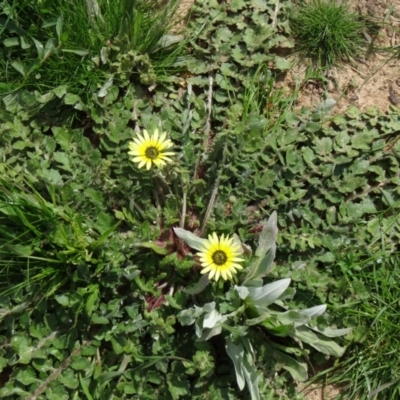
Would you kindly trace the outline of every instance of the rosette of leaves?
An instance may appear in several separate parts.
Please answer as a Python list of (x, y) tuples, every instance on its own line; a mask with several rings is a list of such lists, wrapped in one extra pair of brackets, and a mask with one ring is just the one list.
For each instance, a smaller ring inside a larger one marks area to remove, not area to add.
[[(294, 289), (289, 287), (291, 282), (288, 278), (267, 283), (263, 280), (272, 270), (276, 250), (277, 228), (277, 213), (273, 212), (268, 221), (264, 222), (257, 249), (249, 265), (239, 278), (240, 284), (234, 286), (226, 294), (223, 301), (218, 304), (214, 301), (182, 310), (177, 317), (181, 325), (194, 325), (197, 341), (207, 341), (220, 334), (225, 339), (225, 348), (234, 365), (237, 383), (241, 390), (247, 385), (252, 400), (260, 399), (259, 382), (260, 374), (256, 366), (267, 363), (261, 355), (268, 354), (270, 367), (281, 368), (289, 372), (294, 380), (303, 381), (307, 379), (307, 367), (305, 361), (311, 349), (315, 350), (327, 356), (341, 357), (345, 349), (336, 342), (335, 338), (349, 333), (351, 329), (337, 329), (324, 325), (321, 317), (326, 309), (326, 305), (319, 305), (306, 309), (299, 309), (293, 306)], [(189, 232), (180, 229), (175, 232), (192, 247), (200, 250), (201, 240)], [(185, 291), (190, 294), (200, 294), (208, 283), (207, 278), (203, 276), (197, 285)], [(247, 252), (251, 251), (248, 246), (242, 245)]]

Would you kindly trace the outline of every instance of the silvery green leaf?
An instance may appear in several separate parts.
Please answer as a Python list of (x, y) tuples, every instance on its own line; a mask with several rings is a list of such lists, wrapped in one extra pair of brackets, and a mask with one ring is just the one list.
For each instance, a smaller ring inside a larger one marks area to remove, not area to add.
[(18, 61), (15, 61), (11, 63), (11, 66), (16, 70), (23, 76), (25, 76), (25, 68), (23, 64)]
[(239, 286), (235, 285), (235, 289), (238, 293), (240, 298), (243, 300), (249, 295), (249, 291), (247, 287), (243, 286)]
[(89, 53), (90, 52), (86, 49), (82, 48), (62, 48), (61, 51), (68, 53), (72, 53), (83, 57), (88, 55)]
[(51, 38), (47, 40), (44, 50), (44, 54), (43, 58), (47, 58), (56, 48), (54, 41), (52, 38)]
[(98, 93), (98, 97), (105, 97), (107, 95), (108, 89), (112, 86), (113, 82), (113, 77), (111, 74), (111, 77), (105, 82), (101, 88)]
[(216, 336), (220, 334), (222, 330), (222, 325), (220, 324), (218, 324), (211, 329), (205, 328), (207, 329), (202, 330), (201, 335), (198, 335), (196, 331), (196, 333), (198, 337), (199, 338), (195, 340), (199, 342), (202, 341), (206, 341), (213, 337), (214, 336)]
[(36, 39), (32, 37), (31, 37), (36, 47), (38, 55), (39, 60), (42, 60), (44, 56), (44, 47), (42, 43)]
[(321, 329), (317, 327), (309, 327), (314, 331), (320, 333), (325, 336), (331, 338), (333, 338), (343, 336), (351, 332), (353, 328), (334, 329), (330, 327), (328, 327)]
[(328, 98), (320, 103), (317, 107), (317, 112), (325, 113), (329, 111), (335, 106), (337, 102), (332, 98)]
[(248, 326), (257, 325), (265, 321), (269, 316), (269, 314), (264, 313), (258, 317), (249, 319), (246, 319), (245, 324)]
[(27, 49), (31, 47), (30, 43), (26, 40), (24, 36), (23, 36), (19, 39), (21, 39), (21, 48), (23, 49)]
[(184, 241), (192, 248), (201, 251), (203, 251), (205, 247), (205, 243), (207, 243), (207, 240), (199, 237), (195, 235), (191, 232), (181, 228), (173, 228), (175, 233), (178, 237)]
[(277, 223), (277, 215), (276, 211), (274, 211), (264, 225), (261, 233), (259, 239), (259, 244), (257, 249), (255, 255), (259, 257), (264, 257), (269, 249), (276, 243), (277, 236), (278, 232)]
[(295, 337), (301, 341), (308, 344), (320, 352), (327, 355), (331, 355), (337, 357), (341, 357), (346, 349), (341, 347), (334, 341), (327, 338), (323, 336), (312, 332), (306, 327), (302, 326), (295, 329), (291, 336)]
[(306, 324), (310, 321), (310, 317), (304, 313), (302, 313), (302, 310), (291, 310), (284, 312), (280, 313), (276, 313), (276, 316), (279, 321), (284, 325), (294, 324), (294, 327), (298, 327)]
[(184, 36), (182, 35), (168, 34), (164, 34), (160, 39), (156, 45), (153, 51), (156, 51), (167, 48), (174, 44), (178, 43), (184, 39)]
[(207, 328), (211, 329), (221, 320), (222, 316), (216, 309), (213, 310), (204, 316), (203, 324), (203, 328)]
[(256, 260), (253, 261), (251, 265), (248, 273), (244, 282), (245, 286), (251, 286), (248, 282), (255, 279), (261, 278), (270, 272), (272, 268), (276, 250), (276, 241), (278, 232), (277, 223), (277, 213), (274, 211), (269, 218), (264, 224), (259, 240), (259, 244), (255, 252)]
[(255, 306), (265, 307), (271, 304), (276, 300), (283, 294), (290, 284), (291, 280), (290, 278), (285, 278), (287, 279), (282, 279), (265, 285), (260, 288), (248, 287), (249, 292), (249, 296), (253, 302)]
[(182, 290), (185, 293), (192, 295), (198, 294), (202, 292), (209, 284), (210, 282), (208, 278), (208, 274), (203, 274), (197, 283), (187, 288)]
[(275, 258), (276, 250), (276, 246), (277, 245), (273, 244), (272, 245), (264, 257), (262, 257), (254, 273), (254, 276), (258, 277), (262, 277), (267, 275), (268, 273), (272, 271), (273, 267), (273, 263)]
[(108, 47), (102, 47), (100, 51), (100, 57), (103, 64), (107, 64), (109, 61), (110, 48)]
[(307, 369), (307, 365), (304, 363), (300, 363), (296, 360), (283, 352), (274, 349), (272, 355), (273, 358), (281, 365), (283, 369), (287, 370), (291, 375), (294, 380), (299, 381), (303, 381), (307, 380), (308, 376)]
[(374, 398), (374, 396), (383, 390), (393, 385), (394, 384), (399, 382), (398, 380), (394, 380), (396, 381), (389, 382), (379, 386), (379, 387), (374, 390), (369, 392), (368, 394), (368, 398)]
[(64, 17), (62, 13), (59, 18), (57, 20), (56, 27), (56, 31), (59, 43), (61, 41), (62, 29), (63, 31)]
[(249, 390), (250, 394), (251, 400), (260, 400), (260, 396), (258, 384), (259, 378), (257, 371), (254, 365), (255, 356), (253, 348), (249, 339), (247, 338), (242, 338), (241, 342), (244, 348), (244, 355), (242, 365), (243, 374)]
[(3, 41), (4, 46), (9, 47), (17, 46), (21, 43), (20, 42), (19, 38), (15, 37), (11, 38), (8, 38)]
[(237, 245), (239, 247), (238, 252), (239, 254), (243, 254), (244, 250), (244, 243), (243, 245), (239, 237), (235, 232), (233, 235), (233, 244)]
[(259, 375), (257, 373), (255, 366), (248, 363), (246, 359), (244, 361), (244, 366), (243, 371), (244, 375), (250, 394), (251, 400), (260, 400), (260, 396), (258, 384), (259, 379)]
[(225, 346), (227, 353), (231, 359), (234, 365), (236, 376), (237, 383), (240, 390), (243, 390), (245, 383), (243, 369), (244, 349), (242, 344), (240, 343), (237, 345), (232, 342), (229, 337), (226, 341), (226, 346)]
[(204, 307), (200, 307), (194, 306), (194, 308), (183, 310), (179, 313), (178, 312), (177, 318), (181, 325), (185, 326), (192, 325), (196, 320), (199, 317), (204, 313)]
[(323, 314), (326, 310), (327, 305), (319, 305), (307, 309), (301, 310), (300, 309), (301, 313), (306, 314), (310, 319), (315, 318)]

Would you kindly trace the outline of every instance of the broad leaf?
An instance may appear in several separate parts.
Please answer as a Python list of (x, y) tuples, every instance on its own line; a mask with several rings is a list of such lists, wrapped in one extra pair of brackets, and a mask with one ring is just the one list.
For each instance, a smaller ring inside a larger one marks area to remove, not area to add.
[(249, 297), (254, 305), (257, 307), (266, 307), (271, 304), (276, 300), (283, 294), (290, 284), (291, 280), (290, 278), (286, 278), (265, 285), (260, 288), (248, 287)]
[(192, 248), (201, 251), (203, 251), (208, 240), (200, 238), (191, 232), (181, 228), (173, 228), (175, 233), (178, 237), (184, 241)]

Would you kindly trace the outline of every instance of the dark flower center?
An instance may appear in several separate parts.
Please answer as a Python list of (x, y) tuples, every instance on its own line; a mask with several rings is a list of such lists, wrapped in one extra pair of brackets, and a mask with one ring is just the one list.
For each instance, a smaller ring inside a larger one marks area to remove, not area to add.
[(213, 253), (212, 258), (213, 262), (218, 266), (224, 265), (228, 259), (226, 254), (224, 251), (218, 250)]
[(157, 159), (160, 153), (158, 149), (156, 147), (150, 146), (145, 151), (145, 155), (147, 158), (152, 160)]

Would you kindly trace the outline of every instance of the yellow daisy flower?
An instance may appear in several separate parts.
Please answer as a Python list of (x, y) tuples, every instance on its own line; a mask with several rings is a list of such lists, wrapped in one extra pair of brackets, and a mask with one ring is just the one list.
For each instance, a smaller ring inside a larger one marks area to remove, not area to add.
[(156, 129), (150, 138), (148, 131), (143, 130), (143, 135), (138, 135), (133, 141), (129, 142), (129, 154), (133, 156), (132, 161), (139, 164), (138, 167), (141, 168), (146, 165), (147, 171), (151, 168), (153, 164), (160, 168), (161, 168), (167, 163), (173, 161), (167, 156), (174, 156), (175, 152), (168, 152), (164, 151), (174, 145), (169, 139), (165, 139), (167, 135), (165, 131), (160, 137), (158, 129)]
[(209, 279), (214, 278), (217, 282), (221, 275), (223, 280), (231, 279), (234, 273), (243, 268), (238, 262), (245, 261), (237, 256), (240, 255), (240, 249), (239, 245), (233, 243), (233, 239), (223, 235), (220, 238), (214, 233), (208, 236), (208, 240), (205, 242), (203, 251), (198, 253), (203, 270), (201, 271), (202, 275), (209, 272)]

